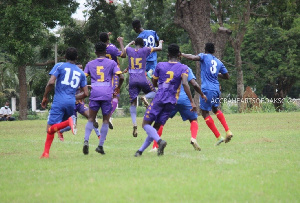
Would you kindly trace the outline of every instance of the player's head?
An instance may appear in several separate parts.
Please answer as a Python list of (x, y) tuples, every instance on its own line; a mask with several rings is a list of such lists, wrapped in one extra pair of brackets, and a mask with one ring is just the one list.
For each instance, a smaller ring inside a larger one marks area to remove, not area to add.
[(135, 20), (132, 22), (132, 26), (134, 30), (136, 33), (140, 33), (140, 30), (142, 26), (141, 27), (141, 22), (139, 20)]
[(106, 44), (103, 42), (97, 42), (95, 45), (95, 53), (98, 55), (105, 55), (106, 53)]
[(107, 43), (109, 41), (109, 37), (108, 33), (104, 32), (100, 33), (100, 36), (99, 37), (101, 42)]
[(205, 53), (207, 53), (214, 54), (215, 52), (215, 47), (213, 43), (206, 43), (205, 46)]
[(68, 60), (75, 61), (77, 58), (78, 54), (76, 48), (72, 47), (69, 47), (66, 51), (65, 58)]
[(135, 45), (137, 46), (144, 47), (144, 42), (142, 38), (136, 38), (135, 41)]
[(181, 54), (180, 49), (180, 48), (177, 44), (173, 43), (169, 45), (168, 48), (168, 54), (169, 58), (175, 58), (180, 57)]
[(76, 64), (82, 71), (83, 67), (82, 64), (78, 62)]

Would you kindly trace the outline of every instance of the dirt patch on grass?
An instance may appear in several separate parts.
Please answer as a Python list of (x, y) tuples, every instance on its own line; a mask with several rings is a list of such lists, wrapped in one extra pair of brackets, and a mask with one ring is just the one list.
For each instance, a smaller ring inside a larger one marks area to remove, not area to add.
[(260, 138), (262, 139), (249, 140), (244, 142), (244, 144), (250, 144), (263, 143), (267, 142), (270, 143), (275, 142), (273, 140), (266, 138)]

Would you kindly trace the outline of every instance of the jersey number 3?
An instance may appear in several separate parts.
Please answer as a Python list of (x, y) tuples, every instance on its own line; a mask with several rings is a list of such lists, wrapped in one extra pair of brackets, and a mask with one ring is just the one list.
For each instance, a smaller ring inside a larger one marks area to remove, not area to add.
[(68, 85), (69, 85), (73, 88), (77, 88), (79, 84), (80, 80), (79, 76), (81, 75), (80, 72), (76, 71), (73, 71), (73, 73), (72, 78), (70, 83), (69, 81), (71, 69), (69, 68), (65, 68), (66, 73), (63, 81), (61, 81), (61, 84)]
[(217, 67), (216, 69), (217, 65), (217, 62), (215, 60), (211, 60), (212, 67), (211, 65), (210, 70), (213, 75), (214, 74), (217, 72)]

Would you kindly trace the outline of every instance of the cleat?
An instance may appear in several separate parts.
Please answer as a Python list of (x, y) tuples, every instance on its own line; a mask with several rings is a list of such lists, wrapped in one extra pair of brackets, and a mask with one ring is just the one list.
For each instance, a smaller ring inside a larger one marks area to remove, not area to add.
[(94, 150), (97, 152), (103, 155), (105, 154), (104, 149), (103, 151), (103, 146), (99, 146)]
[(191, 141), (190, 142), (196, 151), (201, 151), (201, 149), (196, 140), (197, 139), (191, 138)]
[(100, 140), (101, 135), (98, 135), (98, 139)]
[(109, 121), (109, 129), (113, 129), (112, 118), (110, 118)]
[(57, 131), (58, 137), (60, 140), (61, 141), (63, 142), (64, 140), (63, 133), (62, 133), (59, 131)]
[(157, 152), (157, 149), (159, 149), (155, 147), (151, 149), (150, 148), (149, 152)]
[(137, 132), (137, 126), (133, 126), (133, 137), (137, 137), (138, 133)]
[(144, 96), (142, 97), (141, 98), (141, 99), (145, 107), (148, 108), (149, 104), (149, 102), (148, 102), (146, 97)]
[(135, 155), (133, 156), (138, 157), (142, 156), (142, 153), (144, 153), (138, 150), (135, 154)]
[(69, 120), (69, 125), (71, 128), (73, 134), (76, 135), (77, 131), (77, 120), (76, 116), (72, 115), (68, 120)]
[(49, 158), (49, 154), (47, 153), (43, 153), (40, 158), (40, 159), (45, 158)]
[(223, 141), (224, 142), (225, 139), (221, 136), (218, 138), (217, 137), (217, 141), (215, 145), (216, 146), (220, 145)]
[(83, 153), (84, 155), (88, 155), (89, 153), (89, 144), (87, 140), (85, 140), (84, 143), (83, 149)]
[(164, 148), (166, 147), (167, 143), (167, 142), (163, 140), (159, 140), (158, 145), (159, 146), (157, 151), (157, 155), (160, 156), (164, 155)]
[(230, 142), (230, 141), (233, 136), (232, 132), (229, 130), (226, 132), (225, 144), (226, 143)]
[(93, 122), (93, 127), (98, 128), (99, 126), (98, 122), (96, 121)]

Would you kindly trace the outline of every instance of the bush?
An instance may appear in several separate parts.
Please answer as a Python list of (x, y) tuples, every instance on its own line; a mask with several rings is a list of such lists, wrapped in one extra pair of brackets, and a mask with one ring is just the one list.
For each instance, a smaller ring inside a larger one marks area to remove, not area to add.
[(284, 100), (283, 105), (283, 110), (287, 112), (300, 111), (300, 108), (296, 105), (291, 98), (286, 97)]

